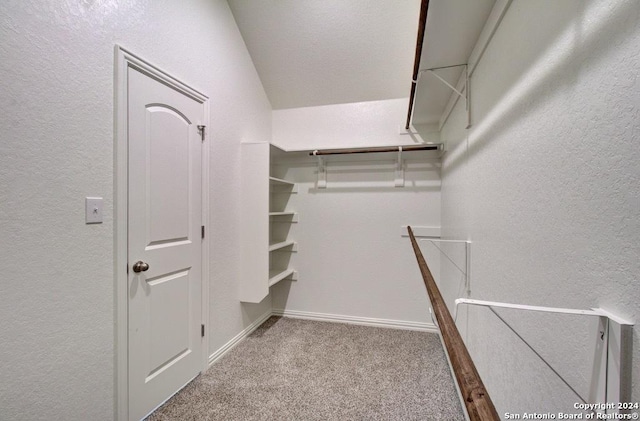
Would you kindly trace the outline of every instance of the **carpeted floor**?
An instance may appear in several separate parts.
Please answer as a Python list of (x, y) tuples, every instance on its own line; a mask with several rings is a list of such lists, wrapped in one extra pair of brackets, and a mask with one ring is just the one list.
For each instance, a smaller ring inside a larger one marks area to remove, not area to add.
[(464, 420), (463, 414), (441, 344), (436, 334), (390, 329), (272, 317), (241, 343), (151, 415), (149, 421), (182, 420), (323, 420)]

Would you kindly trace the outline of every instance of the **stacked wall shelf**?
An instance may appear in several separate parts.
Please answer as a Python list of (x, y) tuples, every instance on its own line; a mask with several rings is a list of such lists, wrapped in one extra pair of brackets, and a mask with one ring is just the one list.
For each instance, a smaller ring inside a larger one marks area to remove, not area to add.
[(238, 295), (241, 302), (259, 303), (269, 295), (270, 287), (283, 280), (295, 280), (298, 274), (291, 266), (291, 255), (297, 251), (297, 244), (294, 239), (296, 230), (291, 228), (299, 221), (295, 206), (289, 200), (297, 191), (298, 185), (283, 178), (274, 177), (271, 173), (272, 152), (278, 153), (280, 150), (265, 142), (242, 142), (241, 147), (241, 228), (240, 232), (241, 254), (241, 266)]
[(296, 251), (296, 241), (281, 233), (278, 233), (278, 229), (273, 227), (277, 224), (289, 224), (298, 222), (298, 216), (296, 212), (287, 209), (287, 205), (290, 195), (297, 192), (297, 186), (292, 182), (271, 176), (269, 177), (270, 207), (269, 217), (270, 221), (269, 246), (269, 278), (268, 285), (270, 287), (285, 279), (296, 279), (297, 274), (294, 268), (289, 267), (290, 253)]
[(288, 241), (283, 241), (270, 244), (269, 248), (269, 252), (274, 251), (291, 246), (295, 246), (295, 241), (291, 240), (286, 240)]

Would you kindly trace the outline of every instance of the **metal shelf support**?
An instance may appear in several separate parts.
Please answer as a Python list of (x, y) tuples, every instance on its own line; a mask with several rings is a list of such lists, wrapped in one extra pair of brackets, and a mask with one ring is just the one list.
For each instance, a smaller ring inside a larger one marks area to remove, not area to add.
[(402, 152), (403, 150), (401, 145), (400, 147), (399, 145), (397, 162), (395, 172), (395, 187), (404, 187), (405, 183), (404, 166), (404, 164), (402, 160)]
[[(461, 98), (465, 99), (465, 108), (467, 115), (467, 129), (471, 127), (470, 97), (470, 81), (468, 65), (466, 64), (461, 64), (457, 65), (447, 66), (425, 69), (420, 70), (418, 78), (415, 82), (417, 83), (423, 73), (428, 73), (434, 76), (457, 94)], [(465, 83), (464, 88), (464, 92), (459, 91), (457, 88), (452, 85), (439, 75), (436, 72), (436, 70), (458, 67), (464, 67)]]
[[(466, 305), (487, 307), (547, 365), (580, 399), (583, 403), (612, 402), (629, 402), (631, 398), (631, 375), (632, 367), (631, 363), (633, 323), (618, 316), (602, 308), (582, 309), (561, 308), (518, 304), (461, 298), (457, 298), (455, 302), (453, 317), (456, 321), (459, 305)], [(581, 396), (560, 374), (522, 335), (516, 331), (500, 313), (496, 312), (495, 308), (503, 308), (527, 311), (600, 317), (597, 335), (596, 355), (593, 366), (599, 368), (594, 373), (588, 397)], [(602, 414), (625, 413), (624, 409), (620, 411), (618, 407), (597, 407), (596, 411)]]

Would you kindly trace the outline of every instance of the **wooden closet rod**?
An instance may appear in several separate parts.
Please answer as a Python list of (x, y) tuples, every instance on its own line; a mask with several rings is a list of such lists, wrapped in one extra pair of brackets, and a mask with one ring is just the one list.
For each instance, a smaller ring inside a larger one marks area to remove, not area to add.
[(422, 0), (420, 10), (419, 23), (416, 46), (416, 47), (412, 80), (408, 110), (405, 129), (409, 131), (414, 103), (420, 64), (422, 51), (423, 42), (429, 6), (429, 0)]
[(391, 152), (399, 152), (401, 147), (402, 152), (430, 150), (439, 150), (441, 145), (435, 144), (432, 145), (419, 145), (399, 146), (389, 147), (367, 148), (360, 148), (315, 150), (308, 154), (312, 156), (329, 155), (349, 154), (368, 153)]
[(472, 421), (500, 421), (499, 416), (487, 392), (449, 311), (444, 301), (419, 247), (410, 225), (407, 229), (418, 263), (439, 328), (441, 336), (447, 352), (470, 419)]

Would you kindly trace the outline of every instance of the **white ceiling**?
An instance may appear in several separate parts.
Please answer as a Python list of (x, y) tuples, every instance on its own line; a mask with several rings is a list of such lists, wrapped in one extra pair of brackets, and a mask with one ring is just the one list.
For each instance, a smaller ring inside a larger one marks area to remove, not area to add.
[(273, 108), (280, 109), (409, 97), (421, 0), (228, 0), (230, 6)]
[[(273, 108), (280, 109), (402, 98), (408, 98), (410, 91), (420, 7), (420, 0), (228, 0), (229, 4)], [(465, 63), (470, 54), (496, 0), (430, 0), (420, 69)], [(431, 75), (423, 74), (418, 87), (413, 118), (413, 124), (435, 124), (443, 112), (452, 91)], [(441, 75), (454, 85), (462, 71), (458, 68), (440, 71)]]
[[(420, 69), (425, 69), (466, 63), (496, 0), (431, 0), (428, 15), (424, 38)], [(427, 73), (423, 73), (418, 84), (414, 106), (413, 119), (413, 124), (432, 124), (437, 123), (453, 91), (434, 76)], [(437, 73), (451, 84), (455, 86), (463, 70), (462, 66), (457, 68), (439, 70)]]

